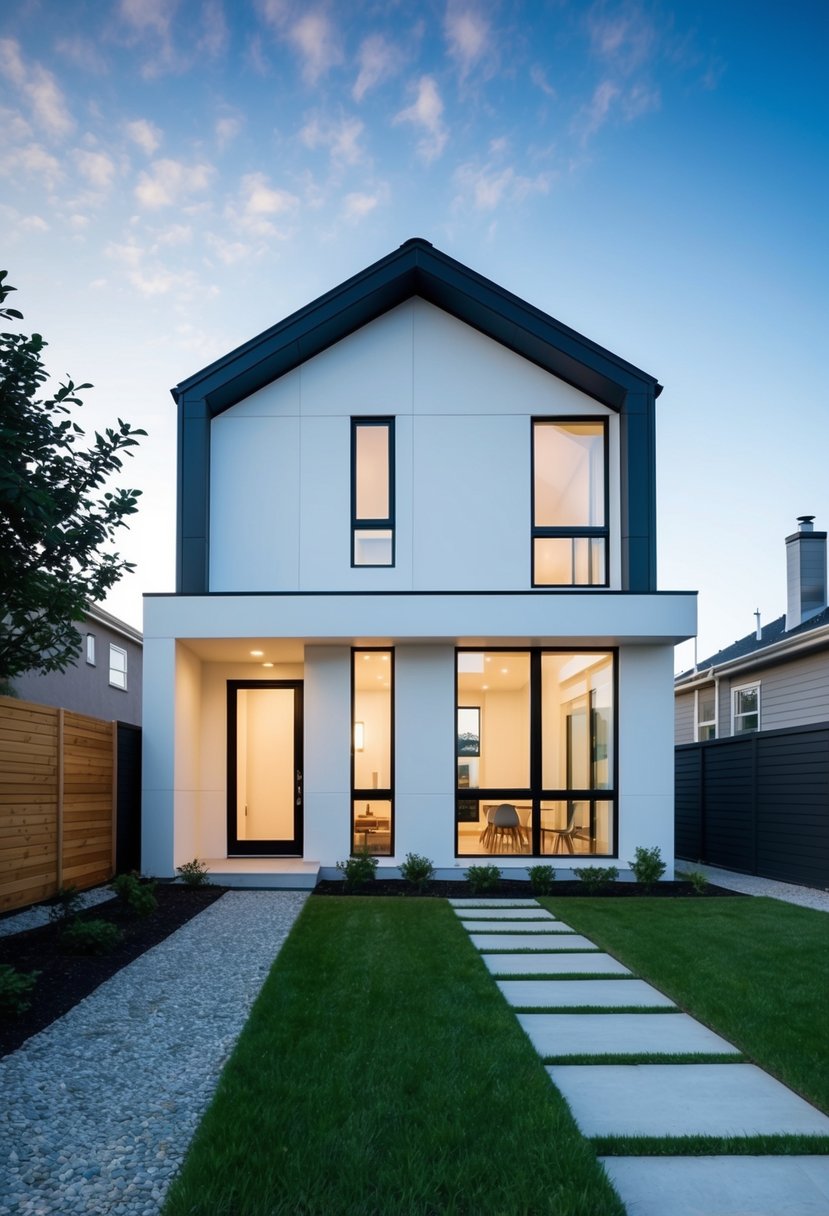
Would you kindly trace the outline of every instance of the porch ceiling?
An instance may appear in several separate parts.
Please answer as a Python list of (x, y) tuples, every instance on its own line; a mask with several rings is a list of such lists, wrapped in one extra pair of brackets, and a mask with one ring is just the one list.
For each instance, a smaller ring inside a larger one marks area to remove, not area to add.
[[(254, 668), (259, 668), (266, 663), (302, 663), (304, 659), (305, 640), (292, 638), (285, 639), (261, 638), (189, 638), (178, 640), (203, 661), (231, 663), (248, 663)], [(260, 655), (253, 654), (254, 651), (262, 651)]]

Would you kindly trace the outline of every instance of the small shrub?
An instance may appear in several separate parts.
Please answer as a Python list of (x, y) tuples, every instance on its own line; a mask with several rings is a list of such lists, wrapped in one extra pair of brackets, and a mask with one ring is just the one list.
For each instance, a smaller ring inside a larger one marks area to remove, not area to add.
[(595, 894), (610, 887), (618, 879), (618, 869), (612, 866), (608, 867), (589, 866), (591, 867), (576, 868), (572, 871), (580, 881), (584, 883), (587, 889), (591, 894)]
[(647, 848), (640, 846), (636, 848), (634, 860), (629, 862), (637, 881), (648, 891), (662, 877), (666, 869), (666, 863), (662, 860), (660, 850), (658, 846)]
[(137, 873), (118, 875), (111, 884), (111, 888), (122, 902), (127, 906), (134, 915), (141, 917), (145, 917), (151, 914), (157, 907), (157, 901), (154, 893), (156, 885), (154, 881), (142, 882)]
[(6, 964), (0, 964), (0, 1016), (18, 1016), (25, 1012), (31, 1006), (31, 993), (41, 972), (20, 972), (13, 966)]
[(466, 878), (471, 891), (475, 895), (481, 895), (496, 889), (500, 878), (500, 869), (494, 864), (488, 865), (474, 865), (467, 867)]
[(65, 949), (70, 953), (92, 955), (109, 953), (118, 944), (122, 936), (120, 929), (115, 925), (101, 919), (92, 919), (85, 921), (75, 919), (65, 927), (61, 935), (61, 941)]
[(432, 861), (427, 857), (409, 852), (400, 868), (402, 877), (419, 890), (425, 891), (435, 872)]
[(695, 894), (702, 895), (705, 891), (708, 885), (708, 879), (706, 875), (700, 871), (689, 871), (685, 876), (686, 880), (691, 884)]
[(343, 873), (346, 891), (353, 891), (365, 882), (375, 880), (378, 861), (365, 849), (361, 849), (354, 852), (347, 860), (336, 863), (336, 868)]
[(186, 886), (190, 887), (199, 887), (210, 884), (209, 872), (206, 867), (197, 857), (192, 860), (180, 866), (176, 867), (176, 871)]
[(549, 893), (556, 878), (556, 869), (550, 865), (542, 864), (527, 867), (527, 872), (531, 883), (532, 891), (536, 894), (544, 895)]
[(75, 917), (83, 910), (84, 904), (83, 898), (77, 887), (71, 885), (59, 891), (49, 909), (49, 919), (51, 923), (56, 924), (66, 923)]

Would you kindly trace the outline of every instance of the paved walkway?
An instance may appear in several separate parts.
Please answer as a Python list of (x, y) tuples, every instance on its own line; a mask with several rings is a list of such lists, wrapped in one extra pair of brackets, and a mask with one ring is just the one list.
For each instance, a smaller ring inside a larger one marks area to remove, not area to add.
[(675, 869), (680, 872), (697, 871), (703, 873), (712, 883), (745, 894), (766, 896), (817, 910), (829, 912), (829, 890), (822, 890), (734, 872), (721, 868), (700, 863), (693, 863), (677, 859), (675, 863)]
[[(450, 901), (557, 1086), (568, 1102), (580, 1130), (588, 1137), (638, 1135), (660, 1137), (698, 1135), (740, 1138), (755, 1135), (829, 1135), (829, 1118), (757, 1067), (744, 1061), (734, 1046), (680, 1010), (670, 1000), (532, 900), (455, 899)], [(829, 1216), (829, 1156), (606, 1157), (601, 1160), (631, 1216)], [(568, 1062), (569, 1057), (601, 1056), (597, 1063)], [(658, 1056), (688, 1057), (687, 1062), (659, 1063)], [(632, 1056), (649, 1056), (648, 1063), (617, 1062)]]

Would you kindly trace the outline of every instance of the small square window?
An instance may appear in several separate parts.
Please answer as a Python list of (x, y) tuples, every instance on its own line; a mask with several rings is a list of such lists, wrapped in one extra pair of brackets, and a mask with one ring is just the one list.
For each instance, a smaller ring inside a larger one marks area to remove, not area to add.
[(127, 691), (127, 651), (110, 643), (109, 666), (109, 685)]
[(95, 644), (96, 640), (94, 634), (88, 633), (86, 636), (86, 663), (93, 666), (96, 664), (96, 659)]

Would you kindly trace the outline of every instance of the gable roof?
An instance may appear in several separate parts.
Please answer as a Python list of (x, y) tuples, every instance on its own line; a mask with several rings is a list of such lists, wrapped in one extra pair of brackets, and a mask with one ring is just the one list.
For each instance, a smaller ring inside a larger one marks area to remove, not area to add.
[(621, 411), (631, 390), (657, 396), (662, 390), (656, 379), (440, 251), (423, 238), (411, 238), (398, 249), (298, 311), (172, 388), (175, 401), (203, 399), (213, 417), (413, 296), (428, 301), (616, 411)]
[(785, 625), (785, 614), (761, 629), (761, 636), (758, 641), (755, 631), (738, 640), (707, 658), (697, 663), (696, 668), (678, 674), (675, 678), (676, 685), (708, 677), (711, 672), (743, 659), (748, 667), (754, 659), (757, 666), (782, 658), (782, 651), (788, 648), (782, 644), (794, 641), (809, 642), (811, 634), (821, 634), (814, 638), (815, 644), (827, 641), (822, 635), (829, 623), (829, 606), (801, 624), (786, 632)]

